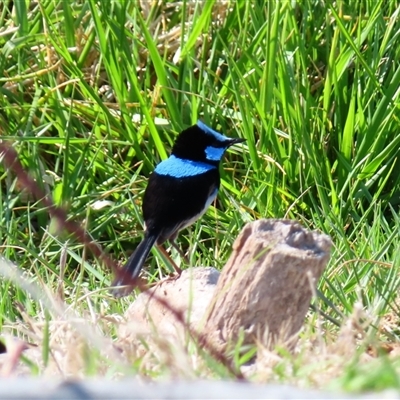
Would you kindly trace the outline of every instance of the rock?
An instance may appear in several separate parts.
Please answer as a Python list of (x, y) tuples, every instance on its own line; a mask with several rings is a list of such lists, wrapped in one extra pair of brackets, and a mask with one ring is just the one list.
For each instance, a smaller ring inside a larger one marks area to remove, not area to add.
[[(283, 220), (260, 220), (246, 225), (234, 244), (231, 256), (219, 277), (219, 272), (213, 268), (199, 267), (185, 270), (178, 279), (165, 281), (141, 294), (125, 313), (126, 322), (119, 327), (119, 340), (126, 344), (138, 342), (137, 337), (150, 338), (153, 342), (173, 338), (172, 342), (182, 343), (185, 333), (184, 329), (166, 304), (183, 314), (190, 327), (216, 346), (222, 352), (231, 340), (234, 345), (243, 334), (242, 344), (253, 344), (261, 342), (265, 345), (272, 345), (278, 340), (284, 341), (296, 335), (301, 328), (317, 283), (329, 259), (331, 243), (330, 238), (324, 234), (308, 231), (295, 221)], [(138, 353), (136, 348), (136, 356), (146, 354), (146, 349), (142, 348)], [(163, 300), (162, 304), (154, 298), (154, 293)]]
[(208, 338), (220, 349), (224, 349), (231, 340), (234, 344), (243, 333), (243, 344), (254, 344), (261, 340), (263, 344), (267, 333), (269, 345), (277, 341), (289, 339), (301, 329), (316, 285), (329, 259), (331, 244), (330, 238), (324, 234), (308, 231), (295, 221), (283, 220), (260, 220), (246, 225), (234, 243), (231, 256), (224, 268), (217, 284), (216, 295), (208, 311), (205, 332)]
[(188, 269), (183, 271), (179, 278), (166, 280), (160, 283), (156, 286), (140, 294), (135, 301), (128, 309), (125, 314), (126, 323), (121, 324), (119, 330), (119, 338), (123, 340), (132, 339), (137, 335), (145, 336), (151, 333), (163, 336), (173, 335), (183, 333), (183, 327), (178, 322), (172, 312), (157, 301), (153, 296), (155, 294), (159, 296), (176, 310), (183, 312), (185, 319), (192, 328), (196, 329), (201, 321), (204, 317), (204, 313), (211, 301), (220, 273), (215, 268), (207, 267), (197, 267)]
[(332, 392), (300, 388), (288, 385), (266, 384), (254, 384), (247, 382), (238, 382), (223, 380), (208, 380), (184, 381), (175, 379), (170, 382), (152, 382), (144, 383), (134, 376), (130, 376), (122, 380), (113, 380), (102, 377), (93, 378), (80, 381), (72, 380), (33, 378), (26, 377), (14, 379), (1, 379), (0, 384), (0, 399), (14, 400), (25, 399), (65, 399), (80, 400), (121, 399), (185, 399), (192, 400), (201, 398), (206, 399), (320, 399), (399, 399), (398, 391), (394, 390), (363, 394), (348, 394), (341, 392)]

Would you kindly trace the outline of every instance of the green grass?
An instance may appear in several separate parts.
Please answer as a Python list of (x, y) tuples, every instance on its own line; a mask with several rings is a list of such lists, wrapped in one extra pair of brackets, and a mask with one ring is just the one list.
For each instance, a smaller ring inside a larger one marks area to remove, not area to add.
[[(262, 2), (185, 2), (178, 9), (172, 1), (142, 11), (134, 1), (61, 2), (46, 0), (39, 2), (4, 2), (0, 7), (0, 127), (2, 139), (12, 142), (25, 166), (43, 190), (116, 259), (123, 261), (142, 237), (141, 197), (154, 165), (167, 156), (176, 133), (199, 119), (230, 136), (247, 138), (246, 145), (236, 147), (226, 156), (218, 201), (195, 226), (179, 235), (182, 246), (191, 249), (192, 264), (224, 266), (236, 237), (246, 222), (261, 218), (290, 218), (331, 235), (334, 245), (331, 259), (318, 288), (328, 300), (315, 302), (322, 311), (341, 323), (354, 314), (354, 304), (361, 305), (369, 317), (365, 341), (398, 342), (399, 330), (382, 328), (381, 318), (398, 318), (400, 243), (399, 197), (400, 193), (400, 46), (400, 3), (396, 1), (270, 1), (264, 6)], [(106, 292), (111, 276), (80, 244), (50, 220), (47, 210), (18, 185), (16, 177), (1, 166), (0, 232), (2, 256), (18, 265), (29, 280), (52, 291), (62, 287), (63, 298), (83, 315), (91, 307), (102, 315), (122, 313), (129, 301), (112, 302)], [(0, 327), (13, 327), (21, 316), (21, 306), (32, 319), (44, 318), (42, 304), (24, 289), (1, 280)], [(356, 356), (352, 365), (345, 368), (338, 387), (351, 390), (374, 389), (356, 379), (364, 374), (361, 361)], [(157, 280), (169, 272), (160, 255), (154, 250), (146, 268), (149, 278)], [(335, 339), (339, 329), (324, 318), (323, 337)], [(398, 371), (398, 363), (387, 359), (375, 371)], [(295, 378), (284, 368), (275, 373), (288, 381)], [(78, 299), (94, 290), (90, 304)], [(387, 386), (399, 386), (397, 379), (386, 379)], [(309, 316), (308, 325), (314, 327), (315, 315)], [(299, 363), (285, 356), (284, 363)], [(51, 311), (45, 319), (57, 318)], [(110, 338), (115, 332), (109, 327)]]

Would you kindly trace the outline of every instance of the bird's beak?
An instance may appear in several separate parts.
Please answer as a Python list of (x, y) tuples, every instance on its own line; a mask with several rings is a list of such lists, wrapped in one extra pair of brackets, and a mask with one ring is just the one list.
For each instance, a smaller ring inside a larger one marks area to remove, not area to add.
[(232, 138), (234, 139), (230, 139), (229, 142), (229, 146), (231, 146), (238, 143), (241, 143), (246, 141), (246, 139), (240, 138)]

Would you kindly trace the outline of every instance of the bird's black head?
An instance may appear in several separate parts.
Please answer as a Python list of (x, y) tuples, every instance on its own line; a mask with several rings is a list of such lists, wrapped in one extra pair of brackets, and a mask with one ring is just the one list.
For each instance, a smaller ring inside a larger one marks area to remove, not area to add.
[(172, 149), (172, 154), (177, 157), (182, 159), (186, 159), (194, 161), (200, 161), (210, 163), (216, 165), (219, 163), (228, 147), (236, 143), (244, 142), (244, 139), (235, 139), (229, 138), (213, 130), (200, 121), (198, 121), (197, 124), (190, 127), (180, 133), (177, 138)]

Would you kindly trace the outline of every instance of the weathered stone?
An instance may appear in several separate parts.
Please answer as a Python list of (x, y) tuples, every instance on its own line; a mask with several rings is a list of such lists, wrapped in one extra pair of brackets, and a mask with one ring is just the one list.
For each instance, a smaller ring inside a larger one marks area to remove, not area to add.
[(208, 312), (205, 331), (209, 340), (212, 340), (217, 347), (224, 348), (229, 341), (235, 343), (242, 331), (244, 335), (244, 344), (253, 343), (261, 339), (265, 342), (266, 332), (270, 345), (278, 339), (285, 340), (296, 334), (301, 328), (310, 303), (313, 291), (329, 259), (331, 243), (330, 238), (324, 234), (308, 231), (295, 221), (283, 220), (260, 220), (246, 225), (234, 244), (231, 256), (224, 268), (218, 281), (215, 297)]
[(180, 332), (183, 333), (183, 327), (178, 322), (170, 310), (162, 305), (154, 298), (154, 294), (160, 297), (169, 304), (176, 310), (182, 312), (186, 320), (192, 328), (197, 329), (198, 325), (204, 317), (204, 313), (211, 301), (220, 273), (215, 268), (207, 267), (190, 268), (183, 271), (179, 278), (175, 279), (168, 279), (154, 287), (139, 295), (134, 303), (128, 309), (125, 314), (126, 323), (121, 324), (119, 330), (119, 338), (123, 340), (131, 338), (133, 340), (138, 333), (142, 336), (150, 333), (164, 336), (167, 335), (175, 335)]

